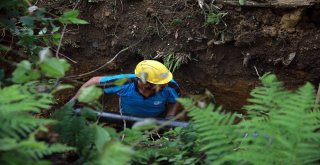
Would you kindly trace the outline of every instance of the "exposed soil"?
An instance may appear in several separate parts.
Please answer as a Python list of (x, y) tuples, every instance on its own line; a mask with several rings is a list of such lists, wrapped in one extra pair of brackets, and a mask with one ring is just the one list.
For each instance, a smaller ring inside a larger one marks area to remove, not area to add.
[[(184, 95), (195, 94), (202, 94), (206, 88), (211, 91), (215, 96), (217, 103), (232, 111), (241, 111), (241, 107), (246, 103), (250, 90), (259, 83), (258, 76), (268, 72), (276, 73), (278, 78), (284, 82), (288, 88), (294, 89), (308, 81), (318, 87), (320, 66), (320, 4), (309, 7), (286, 8), (266, 7), (243, 7), (219, 4), (213, 4), (221, 9), (220, 13), (228, 13), (218, 25), (205, 25), (205, 9), (201, 9), (196, 0), (115, 0), (111, 1), (101, 0), (89, 0), (80, 2), (79, 8), (82, 18), (90, 22), (90, 25), (78, 26), (68, 26), (63, 43), (66, 49), (62, 51), (65, 55), (78, 62), (73, 64), (73, 68), (69, 75), (78, 75), (93, 70), (106, 63), (121, 50), (134, 44), (136, 45), (120, 54), (114, 62), (87, 76), (77, 77), (80, 81), (85, 81), (92, 76), (101, 75), (133, 72), (135, 66), (141, 59), (151, 59), (157, 56), (173, 53), (191, 59), (174, 72), (175, 79), (181, 86)], [(72, 8), (74, 4), (68, 0), (40, 1), (50, 12), (56, 13)], [(65, 100), (74, 93), (64, 94)], [(118, 104), (114, 104), (110, 107), (114, 107)]]

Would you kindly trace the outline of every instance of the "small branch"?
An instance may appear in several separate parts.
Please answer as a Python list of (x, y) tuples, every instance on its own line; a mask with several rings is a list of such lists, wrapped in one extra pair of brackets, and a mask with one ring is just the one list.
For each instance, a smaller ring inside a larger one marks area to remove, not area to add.
[(109, 64), (115, 60), (122, 52), (126, 51), (131, 48), (135, 46), (141, 42), (142, 41), (143, 41), (146, 36), (144, 36), (141, 40), (137, 42), (132, 45), (129, 45), (131, 46), (125, 48), (120, 51), (110, 60), (105, 63), (99, 67), (93, 70), (79, 75), (69, 76), (65, 77), (67, 78), (82, 77), (93, 73), (101, 69)]
[(168, 35), (169, 31), (167, 29), (157, 16), (155, 16), (156, 18), (166, 31)]
[(260, 78), (261, 77), (255, 65), (254, 68), (258, 77)]
[(62, 32), (61, 37), (59, 41), (59, 43), (56, 53), (56, 58), (59, 58), (59, 53), (61, 46), (63, 37), (64, 37), (65, 32), (67, 25), (64, 25)]
[(50, 49), (57, 53), (58, 52), (59, 54), (60, 55), (64, 57), (74, 63), (78, 63), (78, 62), (65, 55), (52, 48)]
[(28, 56), (20, 52), (10, 48), (11, 47), (8, 47), (4, 45), (0, 44), (0, 47), (3, 47), (9, 50), (5, 53), (8, 54), (6, 53), (11, 52), (21, 57), (22, 58), (28, 58)]
[(16, 66), (18, 64), (12, 61), (10, 61), (4, 58), (0, 57), (0, 61), (1, 60), (13, 66)]
[[(62, 31), (61, 38), (60, 38), (58, 47), (56, 53), (56, 58), (59, 58), (59, 53), (61, 46), (64, 35), (67, 27), (67, 24), (65, 24)], [(73, 6), (73, 10), (75, 10), (79, 4), (80, 2), (80, 0), (78, 0), (74, 7)]]

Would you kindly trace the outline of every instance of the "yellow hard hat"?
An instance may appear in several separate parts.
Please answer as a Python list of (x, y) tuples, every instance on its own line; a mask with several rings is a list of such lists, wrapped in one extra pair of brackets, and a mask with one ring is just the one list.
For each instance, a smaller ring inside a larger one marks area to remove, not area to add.
[[(169, 82), (173, 77), (172, 73), (168, 70), (166, 66), (159, 62), (154, 60), (144, 60), (137, 64), (137, 65), (135, 69), (135, 74), (137, 77), (141, 79), (143, 77), (148, 82), (154, 84), (165, 84)], [(145, 77), (143, 76), (144, 74), (145, 76)]]

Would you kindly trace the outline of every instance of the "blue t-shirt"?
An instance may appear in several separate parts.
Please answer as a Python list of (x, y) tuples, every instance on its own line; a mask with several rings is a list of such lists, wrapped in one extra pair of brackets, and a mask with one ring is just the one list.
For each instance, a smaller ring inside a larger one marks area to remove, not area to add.
[[(104, 89), (105, 93), (116, 93), (120, 98), (120, 110), (123, 114), (142, 117), (155, 117), (161, 114), (165, 109), (167, 103), (175, 103), (177, 98), (180, 96), (180, 90), (178, 84), (172, 79), (163, 89), (151, 96), (147, 98), (142, 95), (138, 92), (138, 79), (135, 74), (121, 74), (119, 75), (102, 77), (100, 80), (100, 83), (105, 84)], [(119, 86), (114, 85), (113, 82), (122, 78), (127, 78), (126, 82), (123, 85)]]

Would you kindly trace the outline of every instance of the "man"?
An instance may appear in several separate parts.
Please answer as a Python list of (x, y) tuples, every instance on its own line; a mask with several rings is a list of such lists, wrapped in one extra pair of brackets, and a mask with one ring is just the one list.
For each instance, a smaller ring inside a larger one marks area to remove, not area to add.
[[(161, 63), (157, 61), (153, 60), (145, 60), (139, 63), (138, 63), (135, 69), (135, 74), (123, 74), (112, 76), (94, 77), (82, 85), (80, 89), (88, 86), (96, 84), (105, 84), (103, 88), (105, 93), (116, 93), (120, 98), (120, 111), (122, 114), (141, 117), (157, 117), (166, 111), (166, 118), (169, 119), (175, 116), (175, 115), (182, 106), (175, 100), (180, 96), (180, 90), (178, 84), (173, 80), (173, 76), (171, 72)], [(126, 82), (120, 86), (113, 85), (112, 81), (113, 82), (122, 78), (127, 78)], [(79, 90), (75, 97), (77, 98), (79, 94)]]

